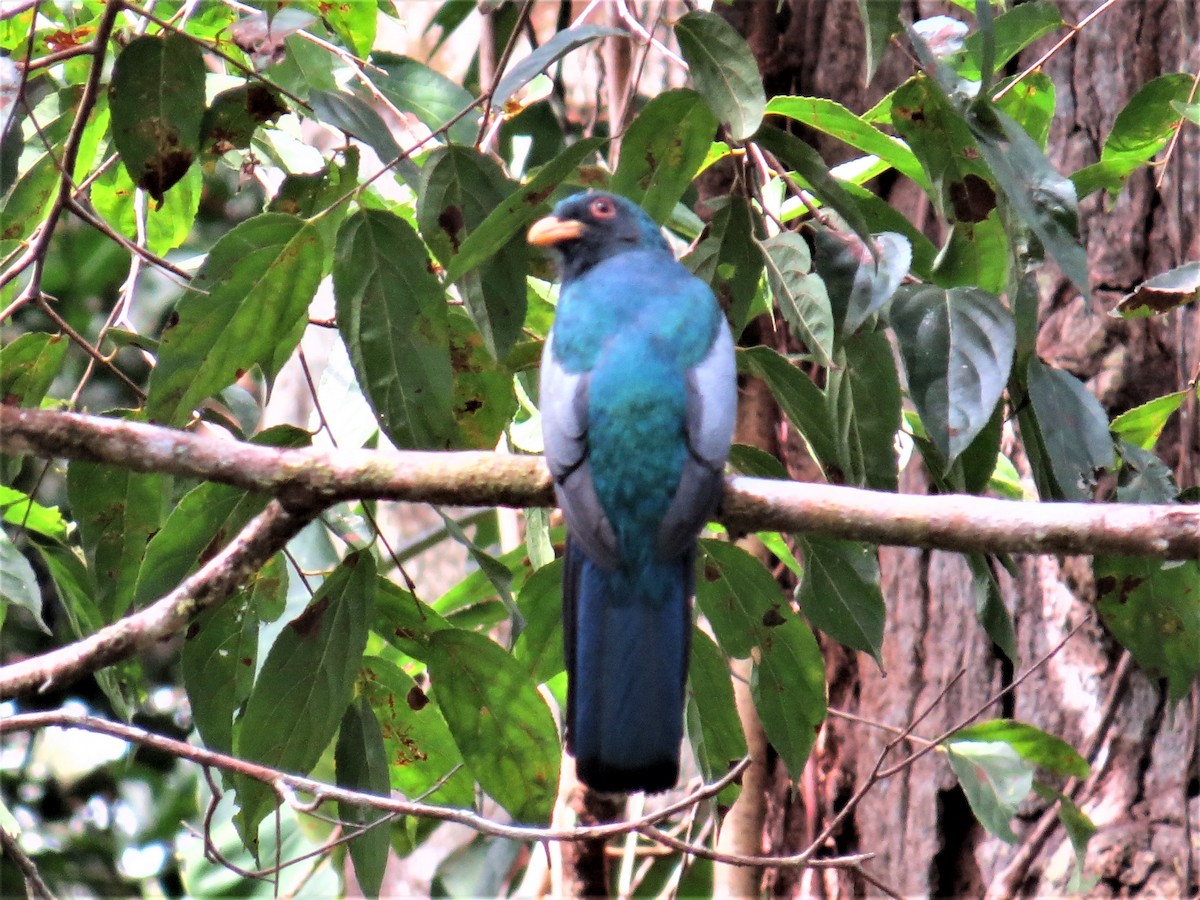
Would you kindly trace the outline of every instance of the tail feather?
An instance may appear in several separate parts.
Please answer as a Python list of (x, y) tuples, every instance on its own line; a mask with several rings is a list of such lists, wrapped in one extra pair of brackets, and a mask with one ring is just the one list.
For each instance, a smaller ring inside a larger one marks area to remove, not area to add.
[(689, 604), (693, 554), (655, 566), (634, 581), (596, 566), (569, 542), (564, 583), (564, 639), (568, 672), (567, 745), (576, 758), (579, 779), (595, 790), (614, 792), (664, 791), (677, 782), (691, 626)]

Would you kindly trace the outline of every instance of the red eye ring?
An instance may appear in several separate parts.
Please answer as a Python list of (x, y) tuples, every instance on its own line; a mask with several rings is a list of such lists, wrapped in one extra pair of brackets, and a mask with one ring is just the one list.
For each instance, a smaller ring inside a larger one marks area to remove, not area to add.
[(599, 220), (606, 220), (614, 218), (617, 212), (616, 206), (609, 198), (603, 197), (599, 197), (592, 200), (588, 208), (592, 217)]

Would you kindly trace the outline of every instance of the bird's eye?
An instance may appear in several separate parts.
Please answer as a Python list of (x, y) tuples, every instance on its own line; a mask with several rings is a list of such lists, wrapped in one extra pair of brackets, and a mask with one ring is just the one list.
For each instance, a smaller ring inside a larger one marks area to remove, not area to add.
[(605, 220), (613, 218), (616, 214), (616, 206), (609, 198), (600, 197), (591, 201), (589, 205), (589, 211), (595, 219)]

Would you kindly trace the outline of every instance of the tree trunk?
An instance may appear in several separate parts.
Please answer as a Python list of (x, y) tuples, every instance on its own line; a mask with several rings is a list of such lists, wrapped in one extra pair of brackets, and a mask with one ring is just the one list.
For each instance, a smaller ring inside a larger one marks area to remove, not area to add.
[[(1196, 868), (1186, 844), (1200, 833), (1200, 783), (1196, 696), (1169, 710), (1164, 687), (1131, 666), (1094, 618), (1089, 559), (1019, 558), (1016, 577), (1001, 576), (1003, 595), (1017, 630), (1021, 663), (1015, 672), (976, 621), (970, 574), (963, 559), (952, 554), (886, 549), (880, 553), (888, 612), (883, 674), (868, 659), (825, 641), (832, 706), (901, 729), (936, 702), (914, 733), (934, 738), (985, 704), (1079, 627), (1063, 648), (998, 702), (982, 710), (985, 717), (1012, 716), (1058, 735), (1089, 755), (1094, 773), (1073, 796), (1099, 827), (1086, 857), (1092, 895), (1185, 896), (1196, 890)], [(1114, 203), (1096, 194), (1081, 204), (1082, 230), (1089, 256), (1093, 297), (1090, 307), (1058, 275), (1044, 281), (1041, 357), (1084, 378), (1113, 413), (1185, 386), (1200, 366), (1200, 313), (1194, 303), (1154, 319), (1123, 322), (1104, 314), (1140, 280), (1200, 256), (1200, 129), (1185, 127), (1165, 167), (1136, 173)], [(874, 787), (834, 838), (837, 852), (873, 852), (869, 874), (900, 895), (1061, 895), (1070, 872), (1071, 845), (1044, 802), (1030, 803), (1014, 826), (1019, 841), (1009, 846), (979, 826), (942, 755), (931, 753)], [(1049, 143), (1052, 162), (1064, 173), (1095, 161), (1116, 116), (1141, 85), (1162, 73), (1200, 70), (1200, 7), (1186, 0), (1146, 0), (1110, 6), (1043, 67), (1057, 87), (1057, 112)], [(860, 112), (909, 74), (910, 63), (893, 50), (870, 86), (863, 88), (862, 30), (850, 1), (794, 0), (790, 4), (752, 3), (721, 10), (751, 41), (769, 91), (831, 97)], [(892, 732), (831, 717), (798, 790), (777, 772), (764, 829), (765, 850), (794, 853), (867, 779)], [(1183, 484), (1195, 484), (1200, 470), (1200, 420), (1194, 401), (1169, 424), (1157, 448)], [(765, 886), (775, 895), (873, 893), (878, 889), (847, 874), (821, 876), (767, 872)], [(898, 184), (888, 198), (910, 217), (923, 218), (918, 192)], [(914, 462), (901, 477), (906, 492), (927, 491), (925, 475)], [(906, 3), (906, 19), (945, 13), (945, 5)], [(1064, 2), (1063, 19), (1077, 23), (1098, 4)], [(826, 140), (808, 136), (831, 164), (849, 154)], [(1014, 73), (1039, 57), (1062, 32), (1024, 52)]]

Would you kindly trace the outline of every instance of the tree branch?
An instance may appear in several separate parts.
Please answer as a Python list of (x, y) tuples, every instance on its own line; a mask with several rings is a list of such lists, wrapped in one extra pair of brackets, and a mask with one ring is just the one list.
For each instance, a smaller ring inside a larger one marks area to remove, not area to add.
[[(282, 449), (206, 437), (150, 425), (61, 412), (0, 406), (0, 453), (91, 460), (138, 471), (192, 476), (274, 495), (284, 506), (323, 507), (347, 499), (390, 499), (441, 504), (521, 507), (554, 505), (551, 479), (541, 458), (478, 452), (454, 452)], [(773, 530), (821, 534), (873, 543), (965, 552), (1103, 554), (1185, 559), (1200, 558), (1200, 508), (1194, 506), (1021, 502), (966, 495), (903, 495), (821, 484), (737, 477), (729, 478), (719, 519), (733, 531)]]

